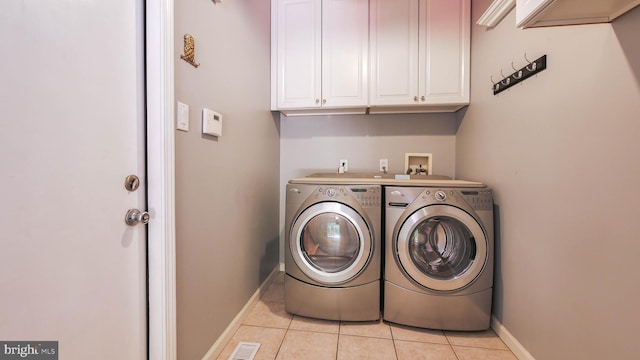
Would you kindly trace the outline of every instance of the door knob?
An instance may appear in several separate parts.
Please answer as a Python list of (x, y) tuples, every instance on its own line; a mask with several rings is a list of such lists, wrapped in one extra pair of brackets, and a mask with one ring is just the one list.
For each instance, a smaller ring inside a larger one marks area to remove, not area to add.
[(149, 213), (145, 211), (141, 211), (137, 209), (129, 209), (126, 214), (125, 219), (125, 223), (130, 226), (134, 226), (140, 223), (147, 225), (150, 219), (150, 215)]

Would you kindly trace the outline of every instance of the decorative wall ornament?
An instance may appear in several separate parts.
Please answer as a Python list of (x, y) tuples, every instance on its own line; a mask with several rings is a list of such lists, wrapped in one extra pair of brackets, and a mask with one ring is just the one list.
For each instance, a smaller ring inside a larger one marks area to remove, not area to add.
[(195, 47), (194, 38), (189, 34), (185, 34), (184, 37), (184, 54), (179, 57), (184, 60), (196, 68), (201, 64), (196, 63), (195, 60)]

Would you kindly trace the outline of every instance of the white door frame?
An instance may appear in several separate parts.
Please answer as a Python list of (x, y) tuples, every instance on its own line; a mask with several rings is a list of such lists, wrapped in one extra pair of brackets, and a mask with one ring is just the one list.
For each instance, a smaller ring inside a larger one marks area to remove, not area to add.
[(146, 40), (147, 134), (147, 171), (148, 209), (152, 216), (148, 226), (149, 325), (149, 346), (148, 359), (159, 360), (173, 360), (177, 359), (176, 328), (175, 221), (175, 169), (174, 160), (175, 150), (173, 121), (174, 117), (174, 52), (173, 48), (174, 28), (173, 0), (146, 0)]

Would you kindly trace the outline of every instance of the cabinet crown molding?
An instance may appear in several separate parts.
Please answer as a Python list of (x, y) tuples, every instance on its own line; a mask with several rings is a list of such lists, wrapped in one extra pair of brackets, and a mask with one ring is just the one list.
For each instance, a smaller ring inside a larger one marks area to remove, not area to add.
[(516, 4), (516, 0), (494, 0), (493, 2), (484, 13), (478, 20), (476, 24), (490, 28), (495, 27), (513, 8)]

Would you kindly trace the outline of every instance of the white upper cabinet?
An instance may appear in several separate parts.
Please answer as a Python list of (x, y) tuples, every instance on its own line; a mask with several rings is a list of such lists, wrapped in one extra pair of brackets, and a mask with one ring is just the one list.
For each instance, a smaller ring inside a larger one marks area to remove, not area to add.
[(371, 0), (370, 21), (371, 70), (370, 103), (373, 112), (384, 112), (392, 107), (399, 111), (414, 112), (416, 107), (422, 107), (422, 111), (454, 111), (469, 103), (470, 35), (470, 0)]
[(362, 113), (368, 104), (368, 0), (272, 0), (272, 110), (309, 109), (362, 108)]
[(609, 22), (640, 4), (640, 0), (516, 0), (516, 26), (525, 28), (530, 27), (564, 25)]

